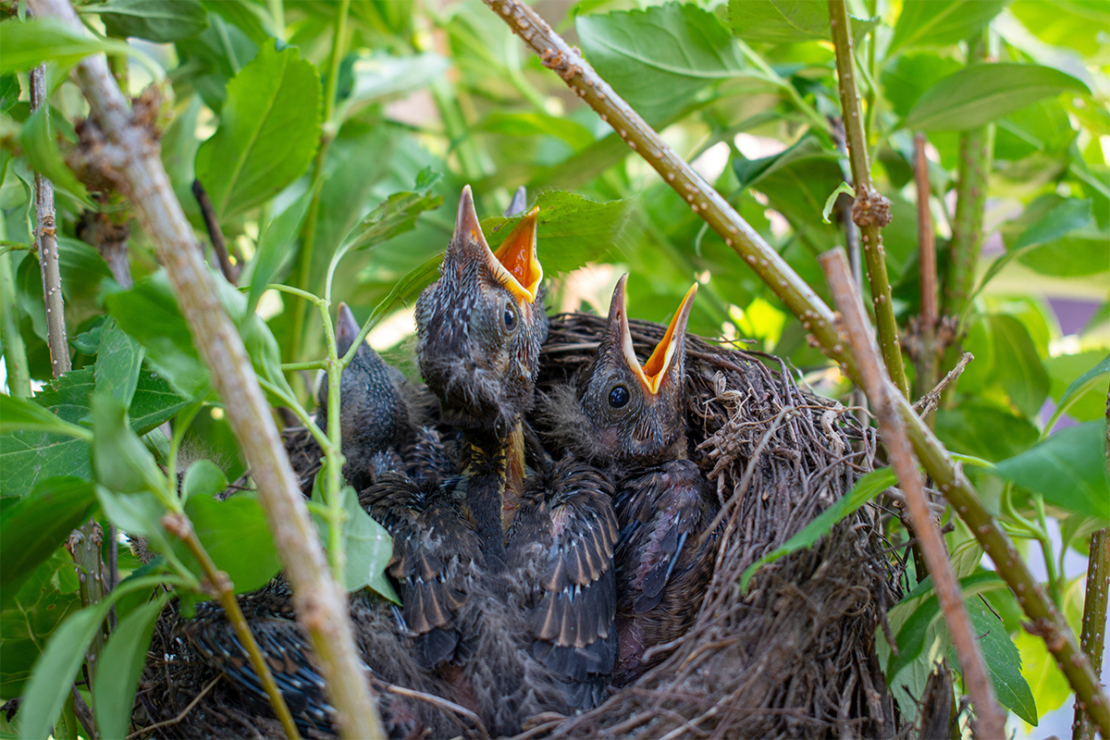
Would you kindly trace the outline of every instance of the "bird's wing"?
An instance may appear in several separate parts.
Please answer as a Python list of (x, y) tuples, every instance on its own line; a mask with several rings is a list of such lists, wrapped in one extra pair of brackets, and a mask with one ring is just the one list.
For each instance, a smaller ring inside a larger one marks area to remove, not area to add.
[(675, 569), (692, 543), (689, 538), (697, 536), (706, 506), (700, 477), (695, 469), (687, 471), (687, 466), (666, 464), (625, 480), (618, 491), (615, 504), (621, 526), (616, 558), (619, 574), (622, 605), (631, 605), (621, 610), (643, 615), (658, 606)]
[[(544, 490), (538, 495), (525, 495), (518, 519), (520, 527), (510, 535), (511, 557), (519, 559), (519, 553), (531, 553), (536, 560), (534, 572), (539, 576), (529, 617), (534, 642), (532, 654), (566, 683), (568, 700), (576, 707), (593, 706), (603, 697), (603, 679), (612, 669), (616, 658), (614, 550), (617, 539), (617, 520), (611, 504), (611, 486), (595, 468), (566, 459), (556, 465), (550, 476), (544, 476)], [(528, 544), (537, 541), (548, 543), (545, 550)]]
[(466, 519), (450, 499), (452, 491), (431, 482), (424, 490), (404, 474), (387, 473), (360, 495), (360, 501), (393, 536), (393, 551), (388, 571), (398, 585), (403, 604), (402, 613), (407, 626), (415, 635), (414, 648), (416, 660), (428, 669), (457, 659), (462, 634), (457, 617), (466, 600), (474, 565), (481, 559), (477, 538)]

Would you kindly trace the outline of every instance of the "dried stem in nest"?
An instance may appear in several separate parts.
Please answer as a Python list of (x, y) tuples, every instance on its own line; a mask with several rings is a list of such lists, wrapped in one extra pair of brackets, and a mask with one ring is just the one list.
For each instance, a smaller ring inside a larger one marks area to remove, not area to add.
[(951, 568), (940, 531), (928, 508), (922, 479), (901, 422), (892, 402), (892, 387), (882, 368), (871, 338), (870, 327), (859, 296), (853, 285), (844, 251), (839, 248), (822, 254), (819, 259), (843, 319), (843, 324), (879, 424), (880, 432), (905, 496), (913, 527), (921, 548), (958, 657), (964, 681), (973, 699), (978, 718), (977, 733), (981, 738), (1005, 738), (1005, 714), (998, 703), (969, 619), (958, 582)]
[[(145, 229), (154, 242), (199, 351), (211, 371), (212, 381), (226, 405), (227, 417), (257, 481), (260, 498), (286, 572), (294, 587), (297, 616), (309, 635), (320, 662), (341, 731), (348, 737), (384, 738), (381, 721), (360, 664), (347, 611), (347, 598), (332, 578), (283, 444), (240, 337), (219, 301), (216, 286), (202, 262), (195, 239), (159, 158), (157, 141), (145, 123), (148, 111), (132, 112), (109, 71), (103, 55), (83, 59), (77, 70), (78, 82), (90, 106), (89, 126), (102, 140), (96, 154), (121, 191), (130, 196)], [(36, 15), (58, 17), (80, 31), (82, 25), (66, 0), (30, 0)]]
[[(833, 313), (767, 242), (707, 183), (686, 162), (679, 158), (637, 113), (535, 11), (518, 0), (484, 0), (539, 56), (543, 64), (554, 72), (621, 135), (622, 139), (652, 166), (725, 241), (776, 294), (812, 335), (811, 344), (818, 346), (857, 383), (860, 379), (855, 363), (836, 332)], [(1049, 626), (1047, 646), (1059, 663), (1073, 689), (1088, 707), (1104, 735), (1110, 736), (1110, 705), (1089, 663), (1079, 649), (1074, 635), (997, 522), (985, 508), (967, 477), (902, 395), (894, 401), (919, 460), (975, 536), (1017, 598), (1025, 613), (1038, 624)]]

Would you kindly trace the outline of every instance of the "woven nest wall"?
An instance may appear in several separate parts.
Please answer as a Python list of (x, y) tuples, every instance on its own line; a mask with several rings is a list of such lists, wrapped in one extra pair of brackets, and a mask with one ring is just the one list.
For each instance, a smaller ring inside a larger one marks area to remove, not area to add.
[[(872, 469), (876, 438), (840, 404), (800, 388), (779, 358), (717, 346), (694, 336), (687, 339), (687, 384), (690, 455), (717, 490), (724, 529), (711, 584), (690, 631), (665, 649), (668, 656), (634, 683), (613, 694), (600, 708), (567, 718), (539, 722), (518, 737), (747, 738), (891, 737), (906, 732), (895, 711), (875, 653), (875, 631), (886, 609), (898, 601), (897, 571), (883, 539), (876, 509), (866, 506), (841, 523), (812, 550), (795, 553), (763, 567), (742, 594), (739, 577), (751, 563), (778, 547), (850, 490), (856, 479)], [(147, 737), (281, 737), (280, 726), (241, 707), (229, 685), (198, 660), (172, 635), (173, 618), (159, 621), (136, 703), (136, 727), (173, 721)], [(555, 316), (543, 351), (539, 391), (570, 380), (591, 362), (606, 319), (584, 313)], [(637, 352), (645, 357), (662, 338), (666, 326), (634, 320), (630, 324)], [(169, 655), (177, 665), (172, 681), (164, 665)]]

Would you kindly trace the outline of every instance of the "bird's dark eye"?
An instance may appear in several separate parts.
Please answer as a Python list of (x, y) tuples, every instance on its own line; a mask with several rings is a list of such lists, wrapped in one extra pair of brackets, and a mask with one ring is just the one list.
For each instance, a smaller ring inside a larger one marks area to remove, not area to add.
[(504, 308), (503, 319), (504, 326), (506, 330), (511, 331), (515, 329), (517, 322), (517, 317), (515, 309), (510, 303), (506, 303)]
[(622, 408), (628, 403), (630, 396), (628, 389), (622, 385), (618, 385), (611, 390), (608, 397), (609, 405), (613, 408)]

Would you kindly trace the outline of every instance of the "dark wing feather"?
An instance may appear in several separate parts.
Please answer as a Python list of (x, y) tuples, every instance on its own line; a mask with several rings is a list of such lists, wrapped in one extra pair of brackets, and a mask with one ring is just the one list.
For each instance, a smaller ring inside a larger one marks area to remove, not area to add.
[(576, 708), (593, 707), (604, 695), (605, 678), (612, 670), (616, 659), (614, 550), (618, 532), (616, 516), (611, 505), (611, 485), (596, 469), (565, 457), (546, 475), (532, 477), (522, 497), (522, 504), (509, 534), (509, 562), (525, 575), (520, 580), (533, 582), (527, 602), (530, 628), (534, 638), (533, 655), (564, 682), (566, 699)]
[(618, 607), (618, 630), (620, 634), (620, 665), (616, 673), (618, 682), (633, 678), (645, 669), (640, 663), (641, 654), (653, 645), (670, 642), (685, 632), (699, 607), (712, 566), (716, 537), (704, 531), (717, 513), (708, 489), (695, 465), (690, 460), (675, 460), (640, 473), (621, 482), (615, 503), (621, 530), (616, 550)]
[(426, 479), (423, 488), (405, 474), (389, 472), (380, 476), (375, 484), (360, 494), (360, 502), (393, 536), (393, 552), (388, 571), (397, 584), (403, 603), (402, 614), (409, 629), (414, 633), (414, 655), (423, 667), (430, 668), (459, 659), (459, 643), (463, 636), (457, 617), (470, 589), (475, 566), (482, 563), (477, 537), (461, 511), (450, 486), (441, 486), (434, 476)]

